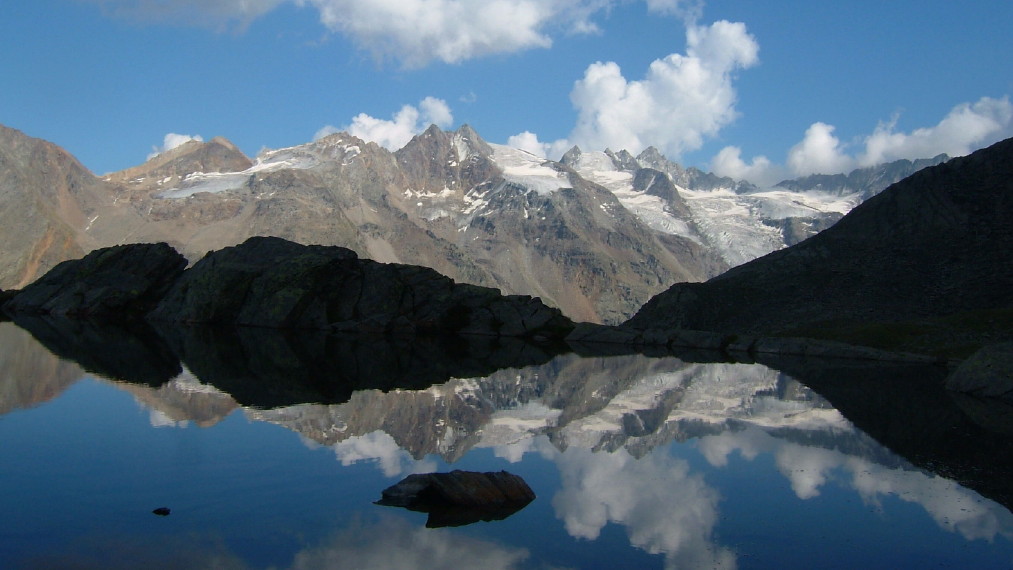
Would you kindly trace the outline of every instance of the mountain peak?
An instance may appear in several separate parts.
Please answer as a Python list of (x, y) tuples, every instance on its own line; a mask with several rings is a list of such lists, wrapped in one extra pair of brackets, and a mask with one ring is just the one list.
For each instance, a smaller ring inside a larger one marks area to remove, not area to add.
[(430, 124), (429, 127), (419, 136), (440, 136), (446, 133), (435, 124)]
[(459, 160), (465, 160), (468, 156), (477, 155), (485, 157), (491, 156), (493, 152), (492, 148), (488, 144), (470, 125), (464, 123), (455, 133), (453, 140), (458, 153)]
[(146, 186), (167, 178), (179, 179), (196, 172), (237, 172), (249, 168), (253, 163), (235, 144), (223, 137), (215, 137), (207, 142), (191, 140), (151, 158), (141, 165), (107, 175), (104, 179), (115, 182), (138, 184)]
[(579, 146), (575, 145), (562, 155), (560, 162), (566, 166), (573, 167), (579, 162), (582, 152)]

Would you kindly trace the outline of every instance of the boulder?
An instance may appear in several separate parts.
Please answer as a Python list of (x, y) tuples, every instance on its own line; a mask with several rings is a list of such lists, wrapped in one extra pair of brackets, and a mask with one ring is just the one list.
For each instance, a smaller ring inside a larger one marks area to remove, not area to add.
[(535, 499), (535, 494), (521, 477), (504, 471), (496, 472), (472, 472), (457, 470), (447, 473), (413, 474), (383, 491), (381, 500), (375, 504), (402, 507), (430, 514), (426, 527), (459, 526), (479, 521), (500, 520), (519, 510)]
[(573, 323), (556, 310), (529, 296), (503, 296), (497, 289), (457, 283), (432, 269), (413, 265), (385, 264), (359, 258), (351, 250), (334, 246), (305, 246), (278, 238), (254, 237), (239, 245), (209, 253), (180, 278), (149, 318), (162, 321), (380, 333), (410, 336), (419, 333), (457, 333), (515, 337), (561, 338), (573, 328)]
[(182, 274), (187, 263), (184, 257), (165, 243), (123, 245), (95, 250), (80, 259), (64, 261), (18, 293), (3, 306), (8, 313), (43, 314), (116, 320), (142, 315), (154, 307), (176, 279)]
[(945, 379), (945, 385), (949, 390), (981, 396), (1001, 398), (1013, 402), (1013, 343), (1000, 343), (983, 347), (962, 363)]

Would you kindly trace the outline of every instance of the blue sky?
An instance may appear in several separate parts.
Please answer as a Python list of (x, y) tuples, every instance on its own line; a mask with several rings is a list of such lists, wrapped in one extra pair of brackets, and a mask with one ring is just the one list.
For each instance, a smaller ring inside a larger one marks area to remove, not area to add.
[(263, 149), (297, 145), (336, 130), (347, 130), (393, 149), (433, 122), (449, 130), (468, 123), (490, 142), (511, 144), (555, 158), (574, 143), (586, 150), (656, 147), (683, 164), (765, 183), (812, 172), (835, 172), (886, 160), (966, 153), (1013, 134), (1013, 1), (870, 1), (500, 0), (35, 0), (4, 3), (0, 25), (0, 122), (62, 146), (99, 174), (139, 164), (156, 151), (191, 137), (226, 136), (251, 156)]

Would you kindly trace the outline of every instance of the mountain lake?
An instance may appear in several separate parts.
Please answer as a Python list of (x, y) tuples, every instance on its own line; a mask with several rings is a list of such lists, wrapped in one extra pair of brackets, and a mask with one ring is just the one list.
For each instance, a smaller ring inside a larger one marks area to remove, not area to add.
[[(714, 362), (680, 356), (555, 356), (538, 363), (420, 386), (371, 388), (366, 377), (347, 395), (324, 401), (242, 400), (198, 374), (199, 365), (185, 358), (177, 374), (165, 383), (126, 383), (89, 364), (55, 356), (23, 328), (2, 322), (0, 332), (0, 514), (0, 568), (64, 568), (456, 568), (1013, 568), (1013, 521), (1009, 467), (1012, 436), (996, 426), (975, 424), (941, 390), (910, 399), (908, 408), (892, 411), (893, 389), (866, 382), (870, 375), (855, 371), (862, 399), (834, 387), (834, 372), (811, 375), (829, 383), (811, 388), (783, 370), (756, 363)], [(502, 519), (430, 529), (425, 513), (375, 504), (383, 490), (412, 473), (505, 470), (524, 478), (538, 498)], [(327, 379), (294, 378), (292, 382), (326, 383)]]

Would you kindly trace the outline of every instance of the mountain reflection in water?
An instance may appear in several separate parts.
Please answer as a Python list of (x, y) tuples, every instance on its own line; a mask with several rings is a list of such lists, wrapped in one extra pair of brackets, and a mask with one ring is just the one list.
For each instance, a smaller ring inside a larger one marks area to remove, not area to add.
[[(1012, 439), (982, 417), (996, 417), (932, 387), (933, 367), (781, 359), (761, 364), (722, 362), (723, 355), (639, 356), (581, 356), (549, 347), (488, 339), (435, 339), (423, 344), (380, 338), (349, 338), (248, 329), (111, 330), (80, 322), (33, 320), (0, 324), (0, 435), (5, 443), (0, 480), (8, 491), (0, 506), (7, 519), (0, 548), (0, 566), (291, 568), (354, 567), (485, 568), (659, 566), (682, 568), (908, 566), (941, 562), (960, 566), (1007, 567), (1013, 558)], [(539, 499), (506, 520), (453, 529), (425, 529), (423, 515), (393, 513), (371, 504), (383, 489), (407, 474), (454, 469), (513, 471), (526, 479)], [(149, 515), (165, 496), (173, 498), (169, 518)]]

